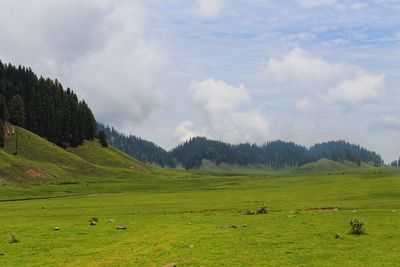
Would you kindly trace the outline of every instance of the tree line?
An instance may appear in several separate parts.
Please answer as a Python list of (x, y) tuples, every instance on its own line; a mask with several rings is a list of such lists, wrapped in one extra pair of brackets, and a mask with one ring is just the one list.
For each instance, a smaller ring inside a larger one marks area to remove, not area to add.
[(203, 159), (211, 160), (217, 164), (226, 163), (237, 165), (241, 165), (260, 164), (274, 168), (296, 167), (325, 158), (337, 161), (351, 161), (359, 164), (363, 163), (371, 163), (377, 165), (384, 163), (379, 155), (362, 147), (342, 141), (335, 141), (317, 144), (309, 148), (292, 142), (276, 141), (268, 142), (262, 145), (251, 144), (249, 143), (234, 145), (219, 141), (210, 140), (204, 137), (195, 137), (179, 145), (169, 152), (151, 142), (142, 139), (133, 135), (125, 135), (119, 132), (112, 127), (99, 123), (97, 128), (105, 133), (108, 141), (111, 145), (142, 161), (164, 167), (169, 167), (173, 168), (180, 164), (187, 169), (195, 169), (200, 167)]
[(217, 164), (226, 163), (238, 165), (261, 164), (274, 168), (293, 167), (297, 167), (324, 158), (336, 161), (351, 161), (359, 164), (363, 163), (371, 163), (377, 166), (383, 164), (382, 158), (377, 154), (359, 146), (342, 141), (334, 141), (318, 144), (308, 148), (291, 142), (277, 141), (268, 142), (264, 145), (248, 144), (250, 143), (234, 145), (201, 137), (195, 137), (178, 146), (170, 152), (178, 162), (181, 162), (186, 169), (200, 168), (203, 159), (211, 160)]
[(0, 60), (0, 136), (1, 134), (0, 146), (4, 146), (4, 124), (7, 120), (14, 125), (23, 127), (45, 138), (51, 142), (62, 147), (77, 146), (83, 143), (84, 139), (91, 140), (95, 137), (96, 131), (96, 122), (92, 112), (84, 100), (79, 100), (76, 94), (69, 87), (65, 90), (62, 85), (56, 80), (52, 80), (48, 78), (39, 77), (29, 68), (19, 66), (17, 67), (10, 64), (3, 64)]
[(97, 128), (99, 129), (99, 133), (104, 132), (105, 135), (109, 144), (141, 161), (148, 163), (157, 165), (163, 167), (176, 168), (176, 162), (174, 158), (166, 151), (162, 148), (149, 141), (147, 141), (133, 135), (125, 135), (119, 132), (113, 128), (100, 123), (98, 123)]

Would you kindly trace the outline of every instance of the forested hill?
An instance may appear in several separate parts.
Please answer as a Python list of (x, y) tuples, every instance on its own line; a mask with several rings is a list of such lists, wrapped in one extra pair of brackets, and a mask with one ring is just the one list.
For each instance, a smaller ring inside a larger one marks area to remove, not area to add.
[(113, 128), (99, 123), (97, 128), (104, 131), (110, 144), (124, 152), (142, 161), (164, 167), (169, 167), (173, 168), (177, 165), (182, 165), (187, 169), (196, 169), (200, 167), (204, 159), (213, 161), (217, 164), (225, 163), (242, 166), (258, 164), (278, 169), (285, 167), (297, 167), (308, 163), (317, 161), (323, 158), (341, 162), (346, 161), (350, 161), (358, 163), (371, 163), (377, 165), (382, 165), (382, 158), (374, 152), (366, 150), (365, 148), (342, 141), (334, 141), (325, 143), (317, 144), (309, 148), (291, 142), (277, 141), (269, 142), (261, 146), (249, 143), (234, 145), (218, 141), (210, 140), (204, 137), (195, 137), (181, 144), (169, 152), (153, 143), (132, 135), (127, 136), (119, 132)]
[[(51, 142), (63, 147), (76, 146), (82, 144), (85, 139), (89, 140), (93, 139), (96, 133), (96, 122), (91, 110), (84, 101), (80, 101), (75, 93), (68, 88), (65, 91), (63, 87), (57, 80), (46, 79), (42, 77), (38, 77), (30, 68), (22, 67), (16, 67), (10, 64), (3, 64), (0, 60), (0, 132), (4, 133), (4, 121), (10, 121), (12, 124), (23, 127), (45, 138)], [(0, 135), (0, 146), (4, 145), (4, 134)]]
[(167, 151), (151, 142), (142, 139), (133, 135), (125, 135), (115, 130), (114, 128), (98, 123), (97, 126), (99, 130), (103, 130), (107, 137), (109, 143), (116, 148), (144, 162), (149, 163), (155, 164), (159, 166), (166, 167), (175, 168), (176, 166), (175, 160)]
[(324, 158), (336, 161), (351, 161), (359, 163), (372, 163), (376, 165), (382, 165), (382, 158), (374, 152), (365, 149), (359, 146), (348, 143), (344, 141), (334, 141), (315, 145), (309, 148), (290, 142), (277, 141), (269, 142), (264, 145), (246, 144), (233, 145), (218, 141), (209, 140), (203, 137), (196, 137), (178, 146), (170, 152), (178, 162), (181, 162), (186, 169), (200, 168), (203, 159), (211, 160), (217, 164), (226, 163), (238, 165), (261, 164), (275, 168), (292, 167), (297, 167)]

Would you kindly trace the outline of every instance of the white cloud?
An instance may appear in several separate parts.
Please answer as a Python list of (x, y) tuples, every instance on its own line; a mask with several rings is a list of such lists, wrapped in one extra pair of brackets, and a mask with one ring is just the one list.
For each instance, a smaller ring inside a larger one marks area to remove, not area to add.
[(192, 8), (192, 10), (197, 16), (205, 18), (214, 18), (218, 16), (224, 7), (225, 5), (225, 0), (195, 0), (195, 2)]
[[(300, 109), (305, 109), (312, 99), (324, 100), (330, 103), (348, 108), (357, 108), (371, 103), (375, 103), (381, 96), (384, 91), (385, 84), (383, 75), (374, 75), (367, 72), (359, 67), (349, 64), (343, 63), (332, 63), (326, 60), (313, 56), (309, 53), (299, 48), (296, 48), (281, 58), (273, 58), (268, 61), (266, 66), (262, 72), (266, 82), (289, 93), (301, 94), (302, 99), (298, 100), (296, 106)], [(303, 98), (309, 98), (307, 101)]]
[(177, 127), (175, 133), (180, 137), (180, 141), (183, 142), (190, 139), (190, 138), (195, 137), (200, 135), (202, 135), (193, 131), (193, 127), (194, 125), (192, 121), (183, 121), (185, 122), (181, 122)]
[(222, 112), (233, 110), (241, 104), (250, 100), (250, 97), (246, 88), (242, 84), (237, 87), (229, 85), (222, 81), (218, 80), (209, 79), (199, 82), (193, 81), (188, 89), (193, 93), (194, 100), (197, 104), (201, 105), (204, 109), (211, 113)]
[(345, 76), (349, 68), (341, 64), (333, 64), (320, 58), (314, 57), (306, 51), (299, 48), (296, 48), (281, 58), (273, 58), (269, 60), (263, 72), (267, 80), (277, 84), (283, 84), (299, 88), (303, 88), (311, 90), (334, 82), (341, 77)]
[(363, 73), (351, 80), (347, 80), (343, 81), (336, 87), (328, 92), (327, 99), (337, 104), (345, 106), (349, 108), (354, 108), (364, 106), (364, 105), (376, 102), (380, 97), (384, 89), (384, 76), (380, 75), (376, 76), (365, 73)]
[(310, 7), (327, 6), (332, 6), (336, 4), (338, 2), (335, 0), (295, 0), (295, 2), (305, 7)]
[(185, 140), (196, 135), (206, 136), (213, 139), (223, 140), (234, 143), (249, 141), (262, 143), (271, 138), (271, 123), (260, 110), (252, 108), (247, 110), (243, 105), (251, 100), (246, 88), (242, 85), (236, 87), (225, 83), (224, 81), (218, 81), (211, 79), (198, 82), (192, 82), (188, 91), (192, 93), (194, 102), (203, 115), (201, 120), (197, 121), (196, 124), (191, 121), (186, 121), (180, 124), (176, 129), (176, 133), (180, 135), (181, 140)]
[(79, 96), (87, 101), (93, 110), (97, 119), (106, 122), (110, 123), (119, 128), (138, 123), (147, 118), (153, 110), (166, 106), (161, 85), (169, 63), (168, 53), (155, 41), (146, 38), (145, 26), (148, 15), (147, 7), (140, 0), (104, 1), (94, 1), (62, 0), (58, 1), (44, 0), (33, 1), (2, 1), (0, 12), (0, 34), (2, 38), (0, 45), (0, 57), (15, 64), (21, 64), (32, 67), (38, 74), (56, 78), (65, 86), (70, 86)]

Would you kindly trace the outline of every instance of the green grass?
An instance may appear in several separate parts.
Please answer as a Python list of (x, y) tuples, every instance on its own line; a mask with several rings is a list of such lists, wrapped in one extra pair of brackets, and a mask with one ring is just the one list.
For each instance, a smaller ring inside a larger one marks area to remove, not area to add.
[[(13, 182), (0, 184), (0, 266), (160, 266), (175, 261), (180, 266), (398, 266), (400, 234), (400, 171), (396, 168), (371, 168), (349, 169), (328, 175), (325, 169), (319, 174), (313, 166), (302, 173), (287, 173), (219, 174), (151, 169), (134, 160), (130, 162), (123, 154), (114, 154), (112, 149), (102, 156), (105, 151), (94, 142), (73, 150), (55, 152), (61, 155), (71, 154), (66, 160), (73, 162), (71, 166), (78, 166), (82, 160), (85, 166), (92, 166), (99, 175), (81, 174), (73, 168), (66, 170), (61, 166), (62, 175), (74, 174), (79, 176), (44, 179), (27, 183)], [(14, 168), (29, 168), (32, 163), (51, 165), (44, 157), (43, 163), (29, 159), (31, 152), (26, 151), (26, 159), (0, 151), (1, 172), (5, 172), (2, 167), (12, 162)], [(358, 216), (367, 219), (366, 235), (356, 236), (348, 234), (350, 218)], [(249, 216), (243, 214), (248, 210), (256, 210), (266, 203), (270, 214)], [(95, 216), (100, 220), (97, 226), (89, 226), (88, 220)], [(16, 243), (9, 242), (14, 233), (20, 241)], [(335, 239), (335, 233), (344, 233), (344, 239)], [(127, 230), (115, 230), (116, 225), (125, 225)], [(327, 207), (337, 207), (338, 210), (318, 211)], [(59, 227), (60, 231), (54, 231), (53, 227)], [(332, 165), (328, 162), (318, 164)]]

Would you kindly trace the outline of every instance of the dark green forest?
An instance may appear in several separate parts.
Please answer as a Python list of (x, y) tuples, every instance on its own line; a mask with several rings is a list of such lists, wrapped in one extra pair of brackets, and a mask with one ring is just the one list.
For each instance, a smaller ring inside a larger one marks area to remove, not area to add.
[(169, 152), (149, 141), (147, 141), (133, 135), (126, 136), (113, 128), (102, 124), (98, 124), (98, 129), (105, 131), (108, 141), (111, 145), (140, 160), (149, 163), (155, 164), (160, 166), (173, 168), (180, 164), (187, 169), (195, 169), (200, 167), (203, 159), (211, 160), (217, 164), (226, 163), (237, 165), (261, 164), (267, 166), (278, 169), (285, 167), (296, 167), (325, 158), (337, 161), (350, 161), (358, 163), (372, 163), (379, 166), (383, 163), (381, 157), (374, 152), (365, 149), (359, 146), (348, 143), (344, 141), (333, 141), (315, 145), (310, 148), (296, 144), (292, 142), (276, 141), (268, 142), (261, 146), (249, 143), (234, 145), (218, 141), (210, 140), (204, 137), (195, 137), (179, 145)]
[[(66, 91), (61, 84), (56, 80), (52, 80), (47, 78), (39, 77), (29, 68), (19, 66), (17, 67), (10, 64), (3, 64), (0, 60), (0, 120), (4, 122), (8, 121), (15, 125), (23, 127), (45, 138), (51, 142), (65, 148), (71, 146), (79, 146), (85, 139), (90, 140), (94, 138), (96, 133), (96, 122), (92, 112), (84, 100), (80, 101), (75, 93), (67, 87)], [(1, 136), (0, 145), (4, 144), (4, 135)], [(1, 123), (1, 127), (0, 132), (4, 132), (4, 123)]]
[(315, 145), (310, 148), (296, 144), (292, 142), (276, 141), (269, 142), (260, 146), (250, 143), (234, 145), (218, 141), (214, 141), (203, 137), (196, 137), (178, 146), (170, 152), (178, 162), (182, 163), (186, 169), (199, 168), (203, 159), (207, 159), (213, 161), (217, 164), (226, 163), (238, 165), (261, 164), (274, 168), (293, 167), (297, 167), (324, 158), (336, 161), (350, 161), (359, 163), (372, 163), (380, 166), (383, 162), (380, 156), (374, 152), (365, 149), (357, 145), (351, 144), (344, 141), (333, 141)]
[(126, 153), (144, 162), (158, 165), (158, 166), (174, 168), (176, 167), (176, 162), (174, 158), (166, 151), (162, 148), (149, 141), (147, 141), (133, 135), (125, 135), (117, 131), (113, 128), (100, 123), (97, 126), (99, 130), (103, 130), (107, 138), (108, 143), (113, 146)]

